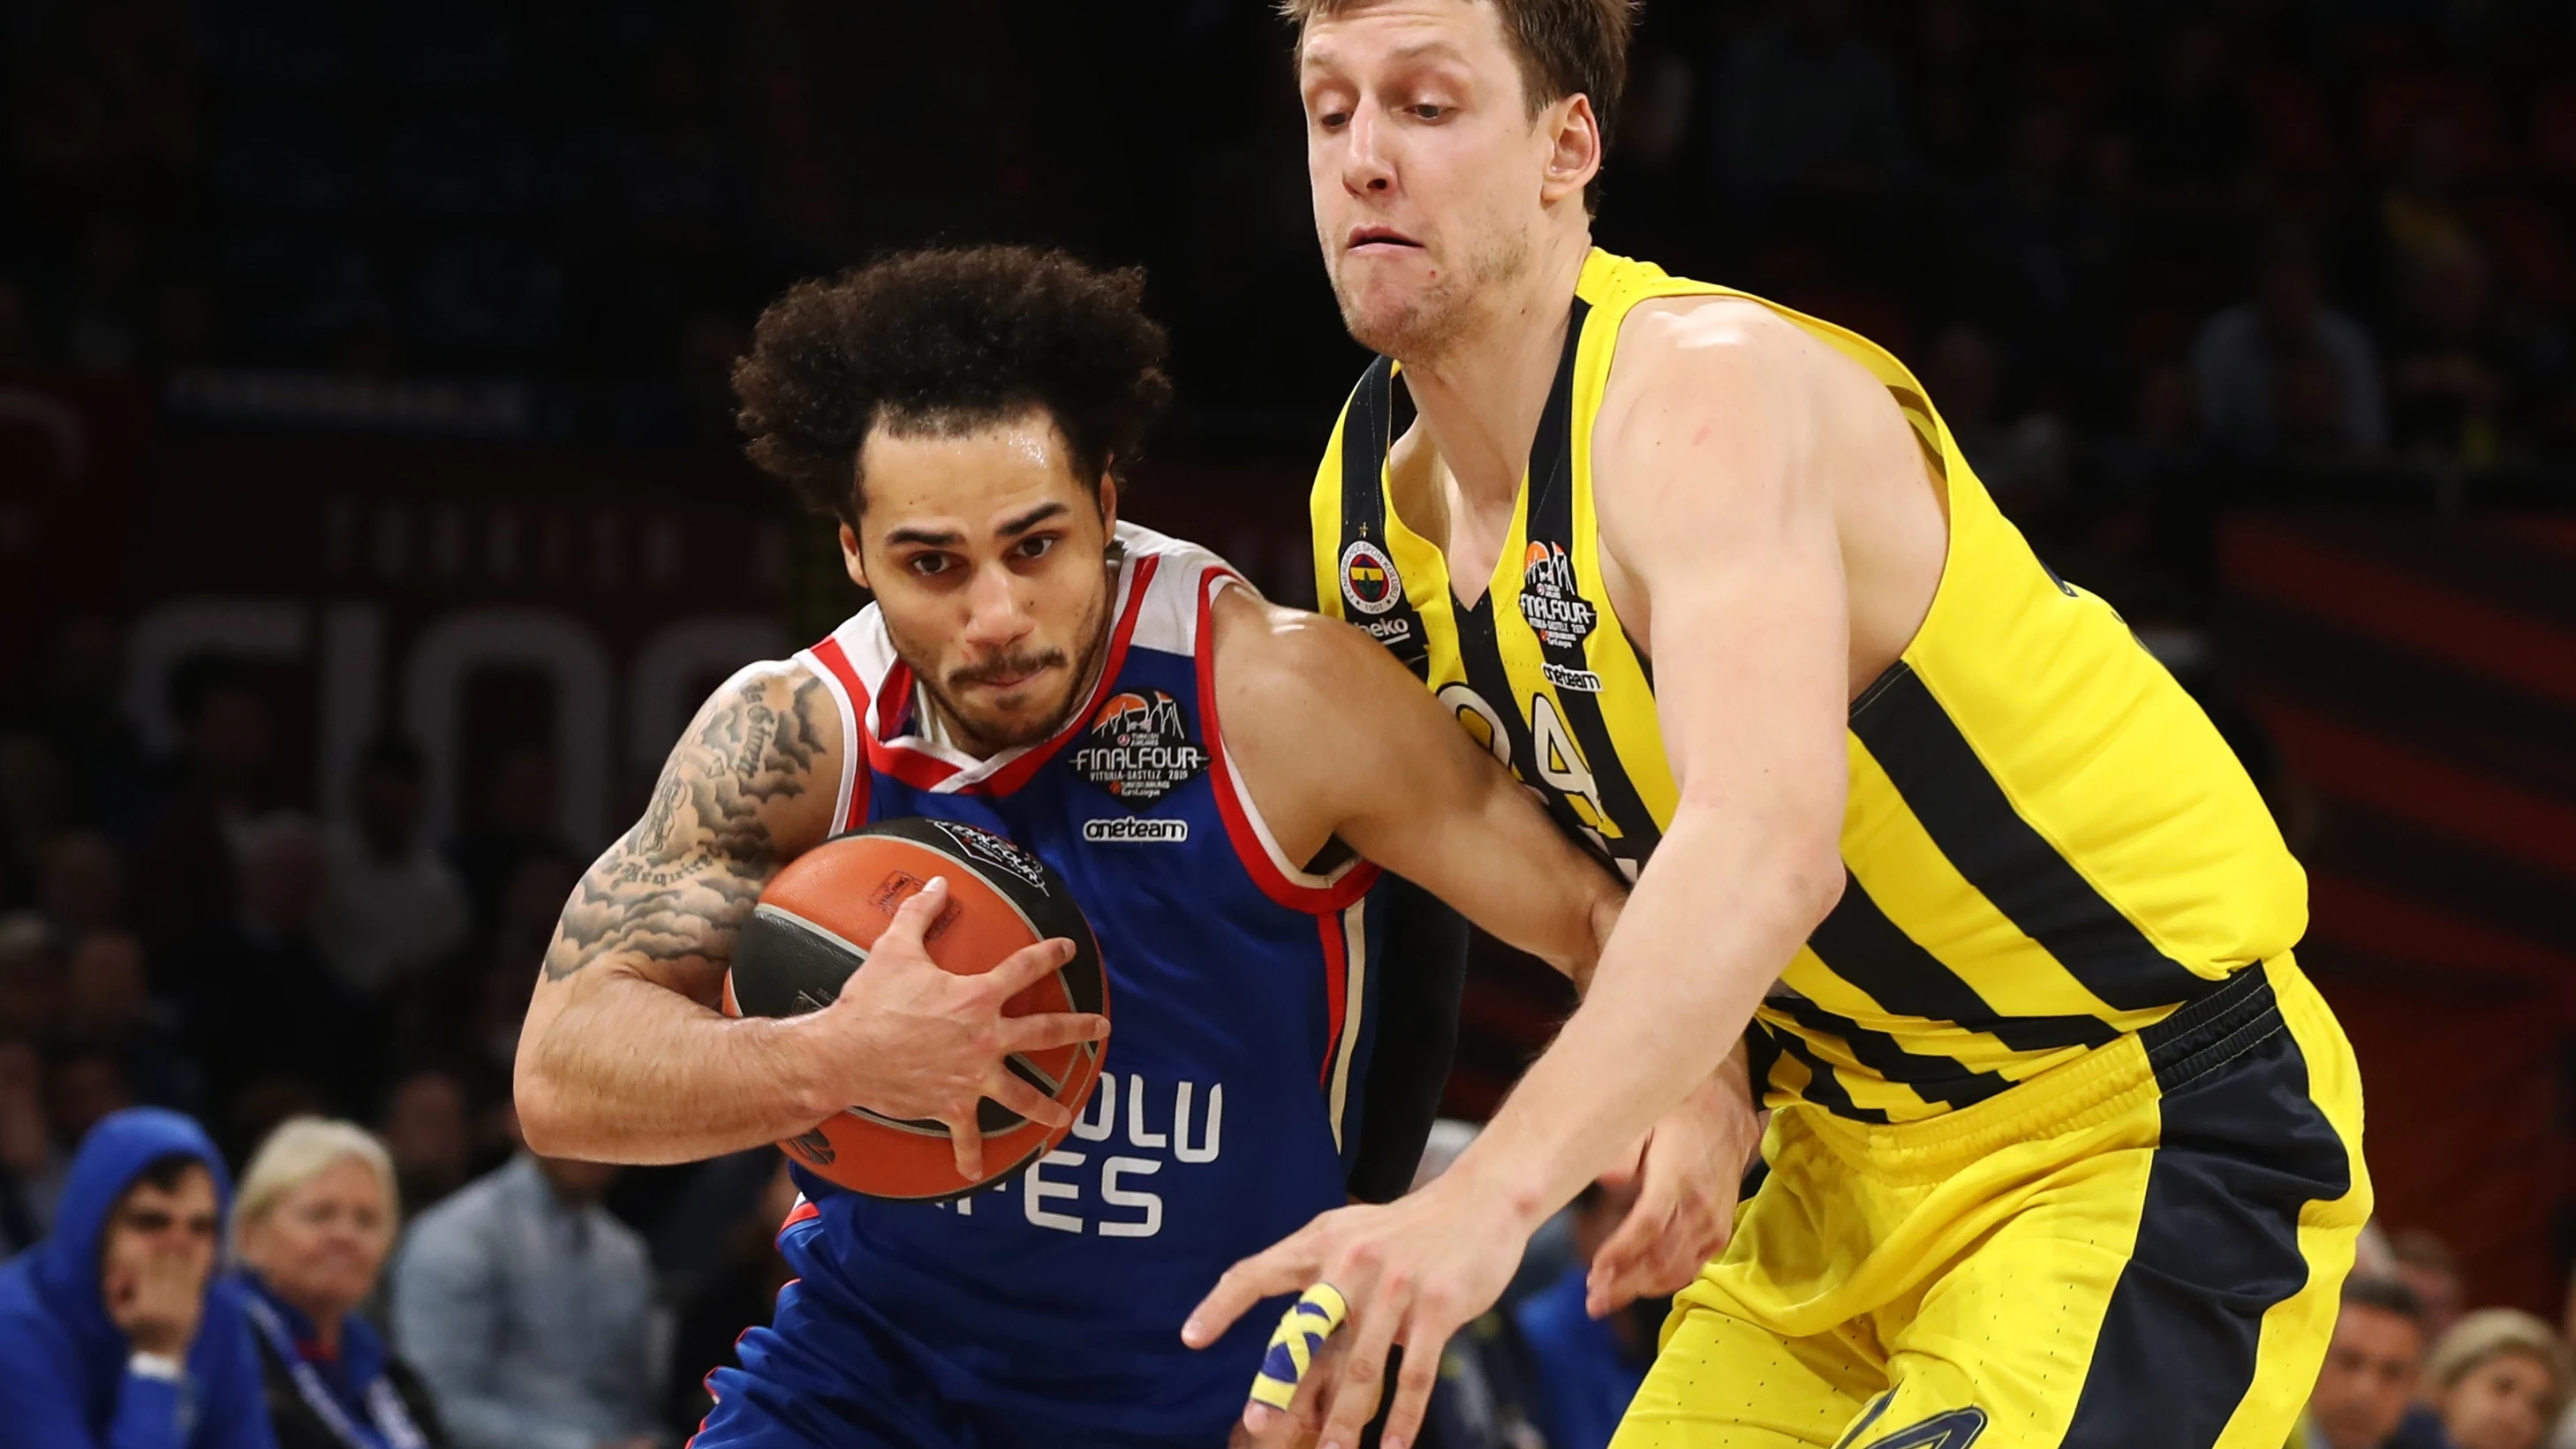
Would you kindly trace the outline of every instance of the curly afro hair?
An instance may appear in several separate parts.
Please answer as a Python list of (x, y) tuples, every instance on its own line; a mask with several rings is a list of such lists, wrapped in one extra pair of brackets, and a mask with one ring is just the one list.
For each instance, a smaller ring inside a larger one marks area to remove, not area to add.
[(1141, 309), (1141, 270), (1095, 271), (1063, 252), (1004, 246), (913, 251), (887, 258), (829, 280), (800, 282), (766, 310), (732, 376), (752, 462), (790, 483), (814, 510), (855, 526), (864, 497), (858, 455), (872, 427), (911, 433), (961, 431), (1043, 407), (1062, 433), (1080, 477), (1095, 488), (1104, 471), (1122, 479), (1149, 427), (1169, 399), (1165, 331)]

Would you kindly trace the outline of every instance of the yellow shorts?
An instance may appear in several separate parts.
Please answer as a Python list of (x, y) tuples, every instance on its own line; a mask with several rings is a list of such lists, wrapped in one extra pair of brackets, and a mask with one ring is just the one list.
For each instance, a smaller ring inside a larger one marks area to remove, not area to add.
[(2057, 1449), (2280, 1449), (2314, 1383), (2372, 1195), (2361, 1158), (2361, 1091), (2349, 1044), (2313, 987), (2286, 957), (2243, 971), (2166, 1021), (1968, 1108), (1920, 1123), (1872, 1127), (1795, 1104), (1776, 1113), (1764, 1148), (1771, 1175), (1743, 1211), (1731, 1248), (1677, 1298), (1660, 1354), (1613, 1442), (1613, 1449)]

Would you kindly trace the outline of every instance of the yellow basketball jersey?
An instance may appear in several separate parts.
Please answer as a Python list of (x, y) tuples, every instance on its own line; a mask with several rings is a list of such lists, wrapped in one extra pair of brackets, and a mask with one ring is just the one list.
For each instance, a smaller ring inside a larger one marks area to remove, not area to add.
[[(1839, 844), (1849, 878), (1841, 901), (1793, 960), (1759, 1015), (1769, 1093), (1867, 1122), (1904, 1122), (1965, 1106), (2167, 1015), (2237, 969), (2289, 950), (2305, 929), (2306, 882), (2248, 776), (2204, 714), (2103, 601), (2056, 579), (1992, 502), (1914, 377), (1885, 350), (1834, 325), (1764, 302), (1884, 382), (1948, 493), (1949, 555), (1931, 610), (1905, 653), (1851, 705), (1848, 724), (1849, 798)], [(1746, 295), (1595, 250), (1582, 270), (1565, 347), (1500, 562), (1476, 606), (1457, 603), (1443, 553), (1394, 514), (1385, 480), (1397, 368), (1380, 358), (1353, 393), (1322, 462), (1311, 500), (1321, 608), (1365, 628), (1406, 662), (1567, 827), (1632, 879), (1650, 855), (1677, 802), (1655, 712), (1651, 664), (1633, 646), (1602, 585), (1591, 476), (1592, 434), (1624, 316), (1641, 300)]]

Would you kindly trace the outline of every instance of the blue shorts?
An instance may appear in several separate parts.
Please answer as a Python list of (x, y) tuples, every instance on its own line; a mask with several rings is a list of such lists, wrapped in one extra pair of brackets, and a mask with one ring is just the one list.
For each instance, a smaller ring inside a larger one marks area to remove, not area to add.
[[(1148, 1436), (1107, 1430), (1097, 1421), (1140, 1406), (1102, 1400), (1066, 1403), (1058, 1414), (1026, 1387), (1013, 1395), (922, 1345), (849, 1295), (827, 1277), (792, 1282), (781, 1291), (771, 1327), (751, 1329), (736, 1346), (741, 1368), (719, 1367), (706, 1381), (716, 1404), (690, 1442), (690, 1449), (1110, 1449), (1214, 1449), (1225, 1444), (1239, 1398), (1172, 1416), (1165, 1423), (1195, 1425), (1191, 1432)], [(1246, 1362), (1239, 1376), (1248, 1387), (1252, 1369)]]

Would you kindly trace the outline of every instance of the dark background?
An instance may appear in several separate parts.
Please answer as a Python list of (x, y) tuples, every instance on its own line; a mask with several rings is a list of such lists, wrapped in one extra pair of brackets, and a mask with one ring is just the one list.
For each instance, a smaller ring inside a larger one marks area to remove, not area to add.
[[(260, 718), (226, 805), (346, 817), (353, 761), (381, 728), (409, 734), (429, 757), (426, 829), (479, 875), (471, 942), (384, 1013), (388, 1046), (339, 1080), (316, 1067), (300, 1090), (368, 1118), (398, 1075), (431, 1064), (463, 1084), (491, 1147), (514, 1019), (566, 873), (626, 820), (696, 697), (737, 662), (811, 639), (856, 606), (827, 535), (738, 459), (724, 377), (762, 303), (788, 282), (924, 240), (1037, 240), (1150, 271), (1150, 307), (1173, 331), (1178, 399), (1130, 511), (1220, 548), (1283, 600), (1311, 602), (1302, 503), (1313, 460), (1363, 357), (1341, 332), (1314, 250), (1285, 28), (1254, 0), (889, 4), (853, 0), (10, 0), (0, 170), (0, 907), (34, 934), (0, 937), (0, 1037), (58, 1043), (72, 924), (47, 888), (71, 839), (104, 844), (123, 884), (103, 919), (138, 928), (164, 1004), (209, 992), (188, 942), (240, 886), (165, 863), (204, 753), (171, 712), (174, 669), (212, 650), (241, 662)], [(2315, 928), (2301, 952), (2361, 1047), (2383, 1224), (2440, 1232), (2464, 1258), (2473, 1299), (2558, 1312), (2568, 1258), (2568, 1034), (2576, 951), (2576, 7), (2540, 0), (1655, 3), (1648, 5), (1597, 234), (1605, 245), (1792, 304), (1881, 340), (1919, 372), (1982, 474), (2060, 574), (2107, 595), (2222, 720), (2311, 870)], [(1544, 972), (1491, 952), (1480, 957), (1452, 1107), (1480, 1115), (1566, 1004)], [(54, 1044), (46, 1099), (61, 1134), (138, 1081)], [(298, 1089), (292, 1052), (265, 1097), (200, 1102), (237, 1144)], [(645, 1174), (620, 1199), (649, 1224), (686, 1185)]]

